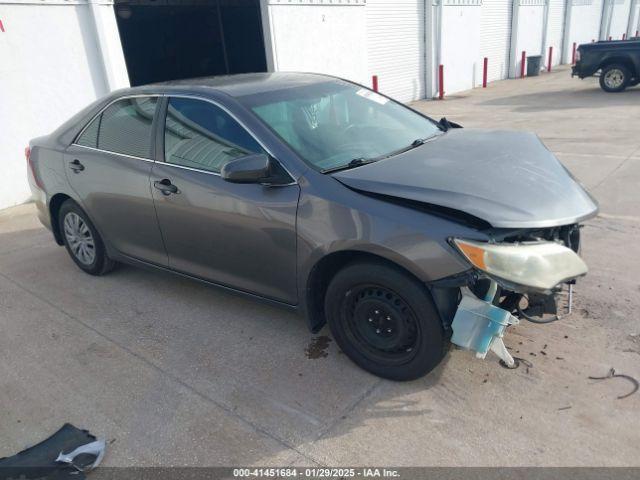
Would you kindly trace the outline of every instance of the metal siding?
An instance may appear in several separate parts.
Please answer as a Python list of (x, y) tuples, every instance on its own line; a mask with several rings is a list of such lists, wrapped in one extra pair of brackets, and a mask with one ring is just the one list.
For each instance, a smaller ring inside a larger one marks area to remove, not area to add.
[(425, 98), (425, 45), (424, 0), (368, 0), (366, 5), (368, 56), (368, 68), (371, 75), (378, 75), (380, 92), (404, 102)]
[(614, 39), (618, 40), (622, 39), (623, 34), (626, 34), (627, 30), (631, 5), (631, 0), (625, 0), (623, 1), (615, 1), (613, 5), (613, 10), (610, 29), (609, 30), (609, 35)]
[(547, 39), (547, 47), (545, 65), (548, 60), (548, 47), (553, 46), (553, 52), (552, 65), (557, 65), (561, 63), (561, 52), (563, 39), (565, 14), (566, 4), (566, 0), (549, 0), (548, 24)]
[(510, 42), (511, 36), (512, 9), (512, 0), (484, 0), (481, 8), (480, 53), (482, 58), (488, 57), (488, 67), (487, 80), (491, 81), (508, 78), (509, 70)]
[(578, 44), (587, 43), (599, 39), (603, 5), (601, 0), (594, 0), (590, 1), (582, 0), (573, 0), (571, 24), (571, 36), (568, 48), (569, 48), (568, 57), (570, 59), (571, 55), (572, 41)]

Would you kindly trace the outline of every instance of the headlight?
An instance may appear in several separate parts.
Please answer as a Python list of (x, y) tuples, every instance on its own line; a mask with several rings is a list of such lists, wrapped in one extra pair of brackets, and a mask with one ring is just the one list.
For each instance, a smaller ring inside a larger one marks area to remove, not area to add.
[(585, 263), (573, 250), (554, 242), (547, 242), (524, 244), (494, 244), (457, 239), (454, 239), (455, 244), (464, 256), (477, 268), (491, 275), (515, 284), (526, 286), (541, 290), (549, 290), (561, 283), (587, 273), (588, 269)]

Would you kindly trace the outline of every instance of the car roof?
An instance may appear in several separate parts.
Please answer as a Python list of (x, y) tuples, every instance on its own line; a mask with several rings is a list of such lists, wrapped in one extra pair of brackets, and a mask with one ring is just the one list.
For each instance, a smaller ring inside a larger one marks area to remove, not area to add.
[(253, 73), (193, 78), (162, 82), (129, 89), (131, 93), (138, 91), (143, 94), (151, 91), (159, 93), (190, 90), (198, 91), (209, 89), (221, 91), (234, 97), (256, 94), (314, 84), (330, 82), (341, 82), (342, 80), (328, 75), (309, 73), (279, 72), (265, 72), (261, 73)]

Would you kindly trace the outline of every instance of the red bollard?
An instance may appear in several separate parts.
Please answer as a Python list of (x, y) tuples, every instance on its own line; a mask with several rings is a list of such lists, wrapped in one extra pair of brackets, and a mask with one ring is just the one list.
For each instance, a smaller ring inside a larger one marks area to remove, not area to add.
[(550, 72), (551, 72), (552, 66), (552, 62), (553, 46), (550, 46), (549, 48), (548, 61), (547, 71)]
[(638, 30), (636, 30), (635, 36), (638, 37), (640, 36), (640, 31)]
[(439, 65), (439, 98), (441, 101), (444, 97), (444, 67), (441, 63), (441, 65)]
[(609, 36), (608, 39), (608, 41), (612, 41), (612, 36)]
[(486, 57), (484, 57), (483, 68), (483, 78), (482, 87), (485, 88), (487, 87), (488, 64), (488, 58)]
[(577, 46), (576, 42), (573, 43), (572, 56), (572, 65), (575, 65), (576, 61), (576, 50)]
[(378, 92), (378, 77), (377, 75), (373, 75), (372, 78), (372, 89), (376, 92)]
[(522, 51), (521, 62), (521, 66), (520, 77), (523, 78), (525, 77), (526, 57), (526, 52), (524, 51)]

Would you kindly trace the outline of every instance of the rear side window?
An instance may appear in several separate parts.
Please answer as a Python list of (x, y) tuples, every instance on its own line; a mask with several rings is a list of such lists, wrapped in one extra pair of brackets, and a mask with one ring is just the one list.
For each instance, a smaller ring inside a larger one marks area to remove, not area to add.
[(201, 100), (184, 98), (171, 98), (168, 105), (165, 127), (164, 141), (165, 163), (195, 168), (218, 173), (224, 164), (230, 160), (253, 153), (264, 152), (254, 138), (244, 128), (222, 109), (210, 103)]
[(97, 148), (98, 130), (99, 130), (100, 120), (101, 114), (91, 122), (82, 133), (78, 138), (75, 143), (84, 146), (93, 148)]
[(116, 153), (148, 159), (151, 155), (152, 135), (152, 124), (157, 104), (157, 97), (137, 97), (119, 100), (108, 107), (90, 123), (75, 142), (80, 145)]

